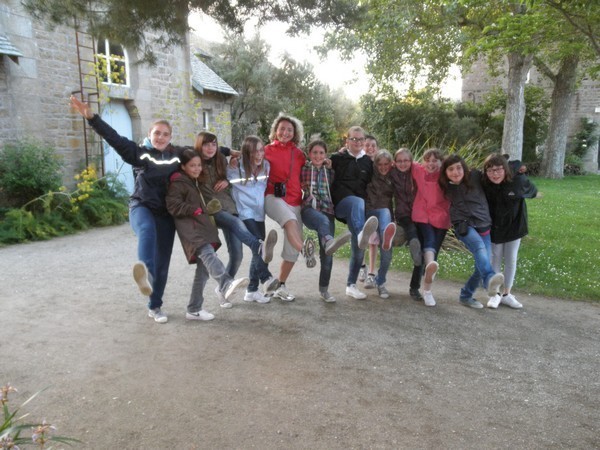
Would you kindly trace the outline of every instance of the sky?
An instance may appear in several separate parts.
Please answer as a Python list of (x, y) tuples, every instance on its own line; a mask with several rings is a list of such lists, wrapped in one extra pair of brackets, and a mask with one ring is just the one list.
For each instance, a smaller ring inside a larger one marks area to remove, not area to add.
[[(343, 61), (337, 52), (330, 52), (323, 61), (313, 48), (321, 42), (324, 34), (324, 30), (314, 30), (309, 36), (291, 37), (285, 33), (287, 25), (283, 23), (269, 23), (268, 32), (262, 30), (261, 36), (271, 48), (270, 62), (279, 67), (282, 55), (286, 52), (299, 62), (308, 62), (313, 66), (315, 74), (319, 80), (334, 89), (341, 88), (347, 97), (358, 102), (360, 96), (368, 92), (369, 82), (365, 70), (366, 58), (358, 55), (353, 61)], [(198, 13), (193, 13), (190, 18), (190, 24), (202, 38), (216, 42), (223, 42), (223, 31), (217, 22), (205, 15)], [(449, 79), (442, 88), (442, 95), (447, 98), (459, 100), (461, 87), (460, 74), (459, 69), (453, 69), (452, 74), (453, 79)], [(255, 34), (254, 26), (248, 26), (245, 32), (249, 38)]]

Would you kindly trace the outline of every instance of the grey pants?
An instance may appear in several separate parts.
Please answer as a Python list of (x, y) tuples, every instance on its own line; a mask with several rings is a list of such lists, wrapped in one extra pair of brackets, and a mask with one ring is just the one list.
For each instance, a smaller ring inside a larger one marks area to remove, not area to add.
[(206, 283), (210, 276), (218, 282), (220, 291), (224, 293), (232, 280), (231, 276), (227, 272), (225, 267), (218, 257), (213, 247), (209, 244), (206, 244), (196, 250), (197, 260), (197, 265), (190, 298), (187, 308), (188, 313), (195, 313), (201, 310), (204, 299), (203, 295)]
[(497, 273), (501, 273), (502, 263), (504, 263), (504, 268), (503, 272), (504, 276), (504, 286), (509, 292), (513, 285), (516, 273), (517, 265), (517, 257), (521, 239), (516, 240), (501, 244), (492, 244), (492, 260), (491, 262), (493, 270)]

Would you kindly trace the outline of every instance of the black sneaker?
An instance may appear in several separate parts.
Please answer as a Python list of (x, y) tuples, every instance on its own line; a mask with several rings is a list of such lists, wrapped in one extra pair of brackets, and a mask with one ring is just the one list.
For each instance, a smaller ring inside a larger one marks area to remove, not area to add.
[(409, 294), (413, 300), (418, 301), (423, 301), (423, 297), (421, 293), (420, 293), (418, 289), (412, 289), (412, 288), (409, 290)]

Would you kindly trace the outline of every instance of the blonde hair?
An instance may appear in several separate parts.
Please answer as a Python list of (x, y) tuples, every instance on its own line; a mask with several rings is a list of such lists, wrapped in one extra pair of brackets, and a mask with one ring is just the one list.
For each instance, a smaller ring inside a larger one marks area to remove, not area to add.
[(298, 119), (292, 116), (286, 114), (282, 112), (280, 112), (272, 124), (270, 132), (269, 138), (272, 143), (276, 138), (276, 132), (277, 128), (282, 121), (286, 121), (292, 124), (294, 131), (294, 137), (292, 138), (292, 142), (299, 147), (303, 139), (304, 132), (302, 122)]
[(391, 163), (393, 160), (392, 155), (386, 150), (381, 150), (375, 155), (374, 159), (374, 163), (377, 164), (380, 160), (384, 159)]

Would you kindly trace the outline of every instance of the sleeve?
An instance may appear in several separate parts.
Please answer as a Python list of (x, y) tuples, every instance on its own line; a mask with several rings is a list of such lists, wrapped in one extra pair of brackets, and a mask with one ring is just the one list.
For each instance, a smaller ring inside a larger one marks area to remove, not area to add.
[(88, 122), (92, 127), (110, 146), (114, 148), (124, 161), (133, 166), (141, 166), (139, 158), (139, 147), (135, 142), (119, 135), (112, 127), (105, 122), (96, 114), (93, 118), (88, 120)]
[(228, 147), (223, 146), (219, 146), (219, 152), (226, 157), (227, 157), (231, 155), (231, 149)]
[(168, 190), (166, 198), (166, 203), (167, 209), (172, 216), (177, 218), (186, 217), (194, 217), (198, 208), (186, 202), (184, 193), (178, 188), (176, 183), (171, 183)]
[(529, 179), (529, 178), (522, 174), (519, 174), (515, 176), (519, 181), (520, 189), (519, 189), (521, 197), (526, 198), (535, 198), (538, 192), (536, 187)]

